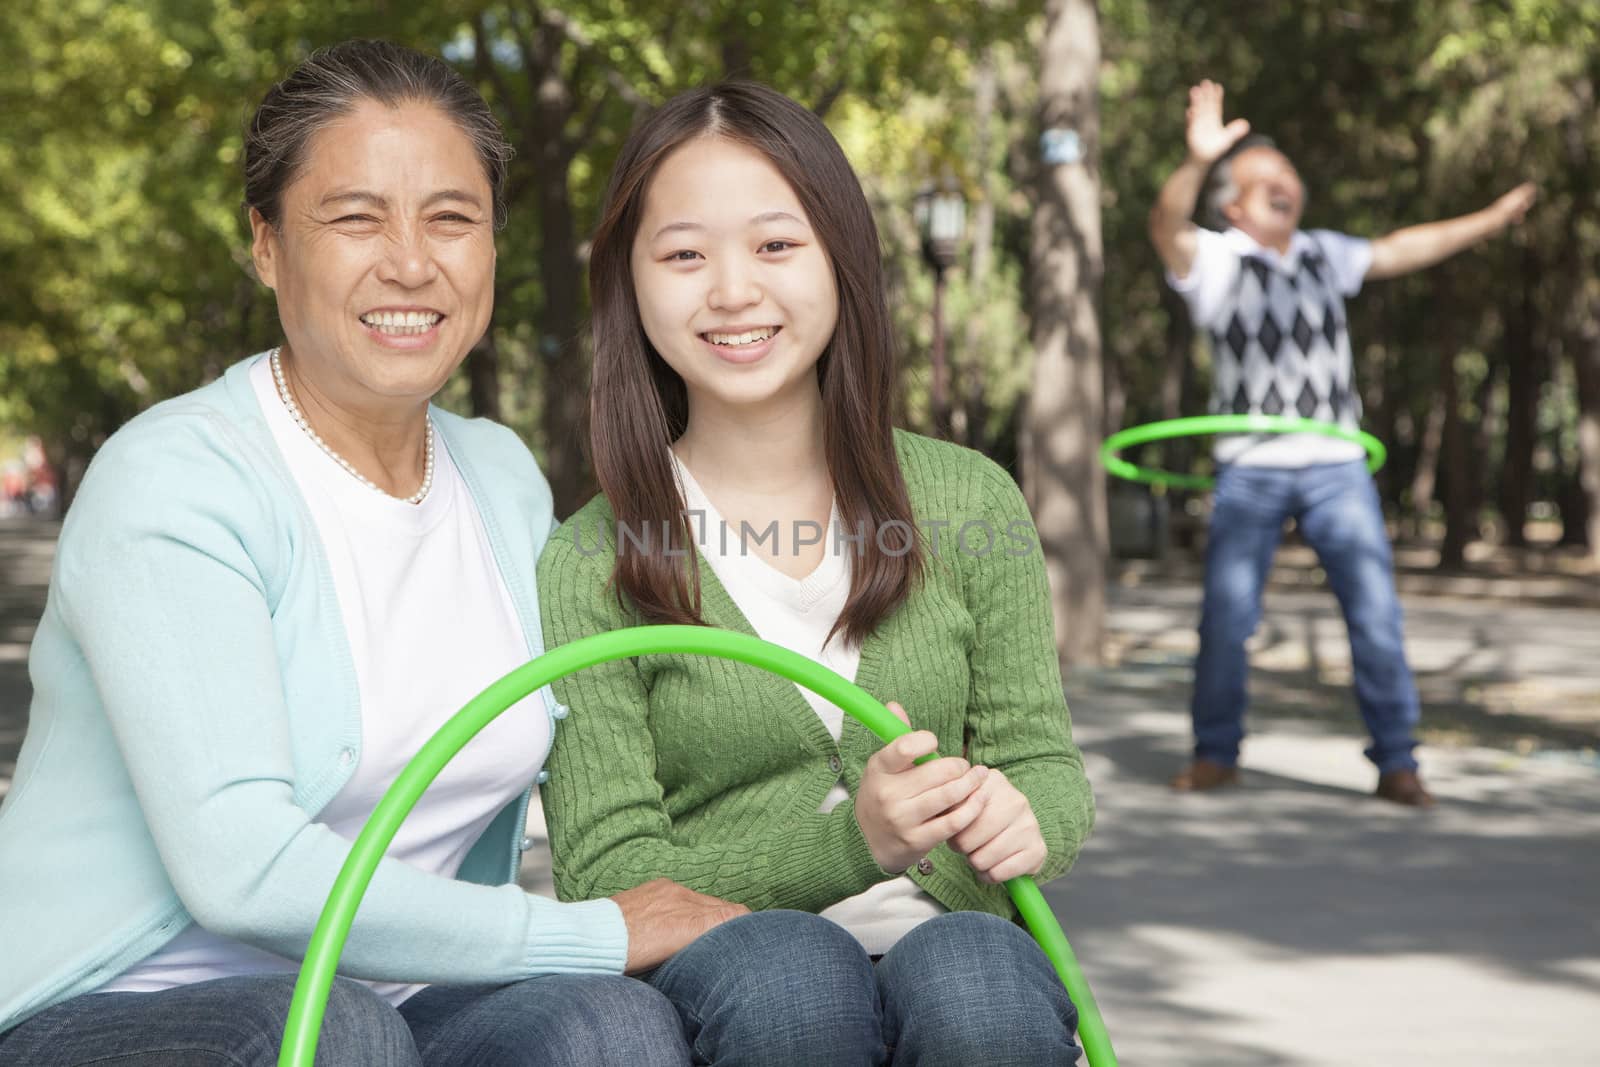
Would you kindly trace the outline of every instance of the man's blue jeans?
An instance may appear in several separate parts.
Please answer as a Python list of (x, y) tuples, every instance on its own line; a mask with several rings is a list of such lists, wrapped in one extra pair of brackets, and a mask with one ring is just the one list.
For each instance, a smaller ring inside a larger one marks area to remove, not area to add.
[[(689, 1057), (676, 1013), (663, 996), (637, 979), (603, 975), (549, 975), (502, 986), (464, 987), (432, 986), (395, 1008), (362, 984), (343, 977), (334, 981), (320, 1033), (316, 1067), (637, 1067), (687, 1067)], [(86, 994), (47, 1009), (0, 1036), (0, 1065), (7, 1067), (78, 1067), (90, 1064), (123, 1067), (274, 1067), (296, 978), (295, 973), (215, 979), (160, 992)]]
[(1271, 468), (1224, 465), (1218, 473), (1209, 530), (1200, 639), (1191, 709), (1196, 739), (1195, 756), (1228, 766), (1237, 763), (1247, 702), (1245, 644), (1259, 622), (1263, 589), (1285, 518), (1293, 517), (1304, 540), (1315, 550), (1342, 609), (1349, 634), (1357, 702), (1373, 742), (1365, 752), (1381, 772), (1416, 768), (1414, 731), (1420, 716), (1418, 696), (1404, 653), (1401, 612), (1394, 584), (1392, 558), (1375, 485), (1360, 461), (1295, 468)]
[(1080, 1051), (1073, 1038), (1078, 1014), (1042, 951), (1022, 928), (988, 913), (952, 912), (920, 924), (876, 963), (843, 927), (814, 914), (777, 910), (745, 915), (712, 929), (645, 977), (677, 1007), (696, 1063), (732, 1067), (855, 1067), (893, 1063), (926, 1067), (1053, 1067), (1077, 1063)]

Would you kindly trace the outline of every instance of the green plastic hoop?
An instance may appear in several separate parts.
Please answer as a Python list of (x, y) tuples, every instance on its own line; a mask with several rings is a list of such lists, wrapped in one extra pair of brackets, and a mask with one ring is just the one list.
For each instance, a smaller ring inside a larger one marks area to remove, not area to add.
[(1383, 443), (1369, 433), (1324, 421), (1287, 416), (1247, 414), (1195, 416), (1155, 422), (1123, 429), (1107, 438), (1100, 450), (1100, 459), (1109, 474), (1135, 482), (1189, 489), (1207, 489), (1215, 483), (1213, 476), (1187, 474), (1138, 466), (1120, 457), (1121, 450), (1138, 445), (1180, 437), (1231, 433), (1258, 434), (1313, 433), (1348, 441), (1362, 446), (1367, 454), (1369, 471), (1374, 473), (1384, 465), (1388, 453)]
[[(313, 1067), (319, 1032), (340, 955), (361, 900), (390, 842), (424, 791), (462, 747), (506, 709), (542, 687), (579, 670), (605, 662), (651, 654), (705, 655), (747, 663), (791, 680), (834, 703), (886, 742), (911, 730), (871, 694), (811, 659), (748, 635), (698, 626), (641, 626), (594, 635), (551, 650), (500, 678), (472, 699), (422, 746), (384, 795), (362, 829), (332, 887), (309, 943), (296, 983), (280, 1052), (279, 1067)], [(1027, 926), (1052, 963), (1079, 1012), (1079, 1039), (1091, 1067), (1117, 1067), (1116, 1058), (1088, 983), (1057, 920), (1031, 877), (1018, 877), (1005, 884)]]

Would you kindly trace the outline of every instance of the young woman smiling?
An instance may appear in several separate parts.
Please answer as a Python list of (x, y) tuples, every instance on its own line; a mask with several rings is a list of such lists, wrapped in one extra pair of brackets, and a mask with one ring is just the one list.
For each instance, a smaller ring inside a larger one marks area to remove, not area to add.
[[(748, 668), (688, 656), (651, 656), (581, 672), (555, 687), (572, 714), (554, 744), (545, 796), (559, 896), (587, 900), (661, 877), (753, 909), (686, 946), (647, 978), (676, 1004), (697, 1057), (715, 1064), (1074, 1063), (1074, 1010), (1044, 956), (1018, 925), (1001, 881), (1017, 875), (1060, 876), (1070, 865), (1092, 824), (1092, 800), (1062, 695), (1044, 570), (1022, 495), (1005, 472), (975, 452), (892, 429), (893, 345), (875, 226), (858, 182), (833, 137), (813, 114), (768, 88), (734, 83), (675, 98), (629, 136), (611, 180), (590, 266), (595, 345), (591, 443), (603, 492), (553, 535), (539, 566), (546, 636), (553, 645), (636, 622), (701, 623), (757, 635), (817, 659), (882, 698), (902, 701), (917, 731), (886, 746), (821, 698)], [(917, 766), (935, 748), (950, 755)]]

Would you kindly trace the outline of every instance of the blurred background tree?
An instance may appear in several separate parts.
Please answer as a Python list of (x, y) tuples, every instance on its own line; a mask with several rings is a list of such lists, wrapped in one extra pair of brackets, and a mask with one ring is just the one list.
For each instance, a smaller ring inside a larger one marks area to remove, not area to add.
[[(1368, 424), (1392, 449), (1380, 488), (1403, 536), (1437, 547), (1441, 567), (1464, 566), (1476, 541), (1560, 540), (1600, 563), (1600, 226), (1595, 170), (1599, 150), (1600, 0), (1398, 3), (1388, 0), (1051, 0), (1050, 12), (1074, 8), (1099, 45), (1050, 50), (1043, 7), (1018, 0), (940, 0), (898, 5), (860, 0), (571, 0), (451, 4), (276, 0), (65, 0), (0, 19), (0, 276), (0, 432), (40, 435), (69, 488), (100, 441), (139, 409), (208, 380), (241, 354), (271, 346), (277, 334), (271, 296), (250, 276), (239, 173), (242, 123), (269, 83), (315, 47), (351, 36), (381, 36), (442, 54), (486, 93), (516, 147), (510, 225), (500, 237), (495, 322), (442, 402), (513, 424), (538, 452), (565, 513), (593, 490), (584, 451), (584, 247), (615, 151), (635, 117), (682, 88), (725, 76), (752, 76), (784, 90), (825, 116), (858, 169), (880, 223), (903, 348), (902, 422), (929, 430), (933, 276), (921, 260), (911, 205), (918, 188), (947, 176), (968, 198), (970, 225), (945, 296), (952, 435), (1025, 476), (1022, 442), (1074, 418), (1093, 437), (1133, 423), (1205, 410), (1208, 365), (1144, 235), (1155, 189), (1180, 158), (1186, 87), (1206, 76), (1227, 85), (1229, 115), (1245, 115), (1295, 159), (1310, 191), (1306, 224), (1366, 234), (1475, 209), (1524, 178), (1539, 182), (1543, 196), (1523, 227), (1430, 272), (1367, 288), (1350, 308)], [(1097, 312), (1098, 388), (1039, 397), (1052, 283), (1038, 275), (1061, 231), (1036, 225), (1052, 168), (1041, 159), (1042, 105), (1065, 82), (1098, 88), (1095, 144), (1101, 248), (1059, 298)], [(1041, 492), (1105, 492), (1092, 472), (1026, 486), (1037, 511)], [(1063, 595), (1058, 620), (1098, 628), (1093, 594)], [(1162, 463), (1204, 468), (1204, 443), (1166, 448)], [(1066, 533), (1051, 551), (1062, 561), (1079, 535)], [(1107, 551), (1088, 519), (1092, 555)]]

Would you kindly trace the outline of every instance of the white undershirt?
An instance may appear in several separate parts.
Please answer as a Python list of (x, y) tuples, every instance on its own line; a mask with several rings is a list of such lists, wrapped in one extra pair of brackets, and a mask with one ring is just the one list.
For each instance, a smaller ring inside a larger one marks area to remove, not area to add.
[[(824, 555), (820, 565), (803, 579), (794, 579), (772, 567), (742, 540), (738, 527), (729, 528), (687, 467), (674, 455), (674, 461), (701, 555), (760, 638), (810, 658), (853, 682), (860, 662), (860, 646), (846, 642), (841, 634), (823, 644), (847, 602), (850, 580), (849, 558), (833, 528), (838, 522), (837, 510), (830, 517), (830, 528), (823, 537)], [(823, 910), (820, 914), (844, 927), (873, 955), (883, 954), (917, 925), (948, 910), (905, 875), (879, 883)], [(841, 734), (844, 714), (840, 708), (804, 687), (796, 686), (837, 742)], [(831, 788), (819, 810), (826, 813), (850, 795), (842, 779)]]
[[(275, 440), (312, 514), (329, 565), (358, 680), (362, 737), (355, 772), (315, 820), (353, 841), (389, 785), (431, 734), (489, 683), (530, 658), (530, 649), (476, 507), (439, 434), (434, 431), (435, 475), (429, 495), (417, 506), (383, 495), (360, 483), (318, 447), (290, 417), (278, 393), (265, 356), (250, 368), (250, 380)], [(449, 763), (405, 820), (386, 854), (419, 869), (451, 878), (496, 814), (521, 793), (541, 768), (551, 743), (550, 717), (537, 693), (494, 720)], [(221, 977), (297, 970), (299, 963), (191, 925), (174, 940), (103, 987), (101, 991), (154, 991)], [(373, 981), (370, 986), (394, 1004), (423, 986)]]

